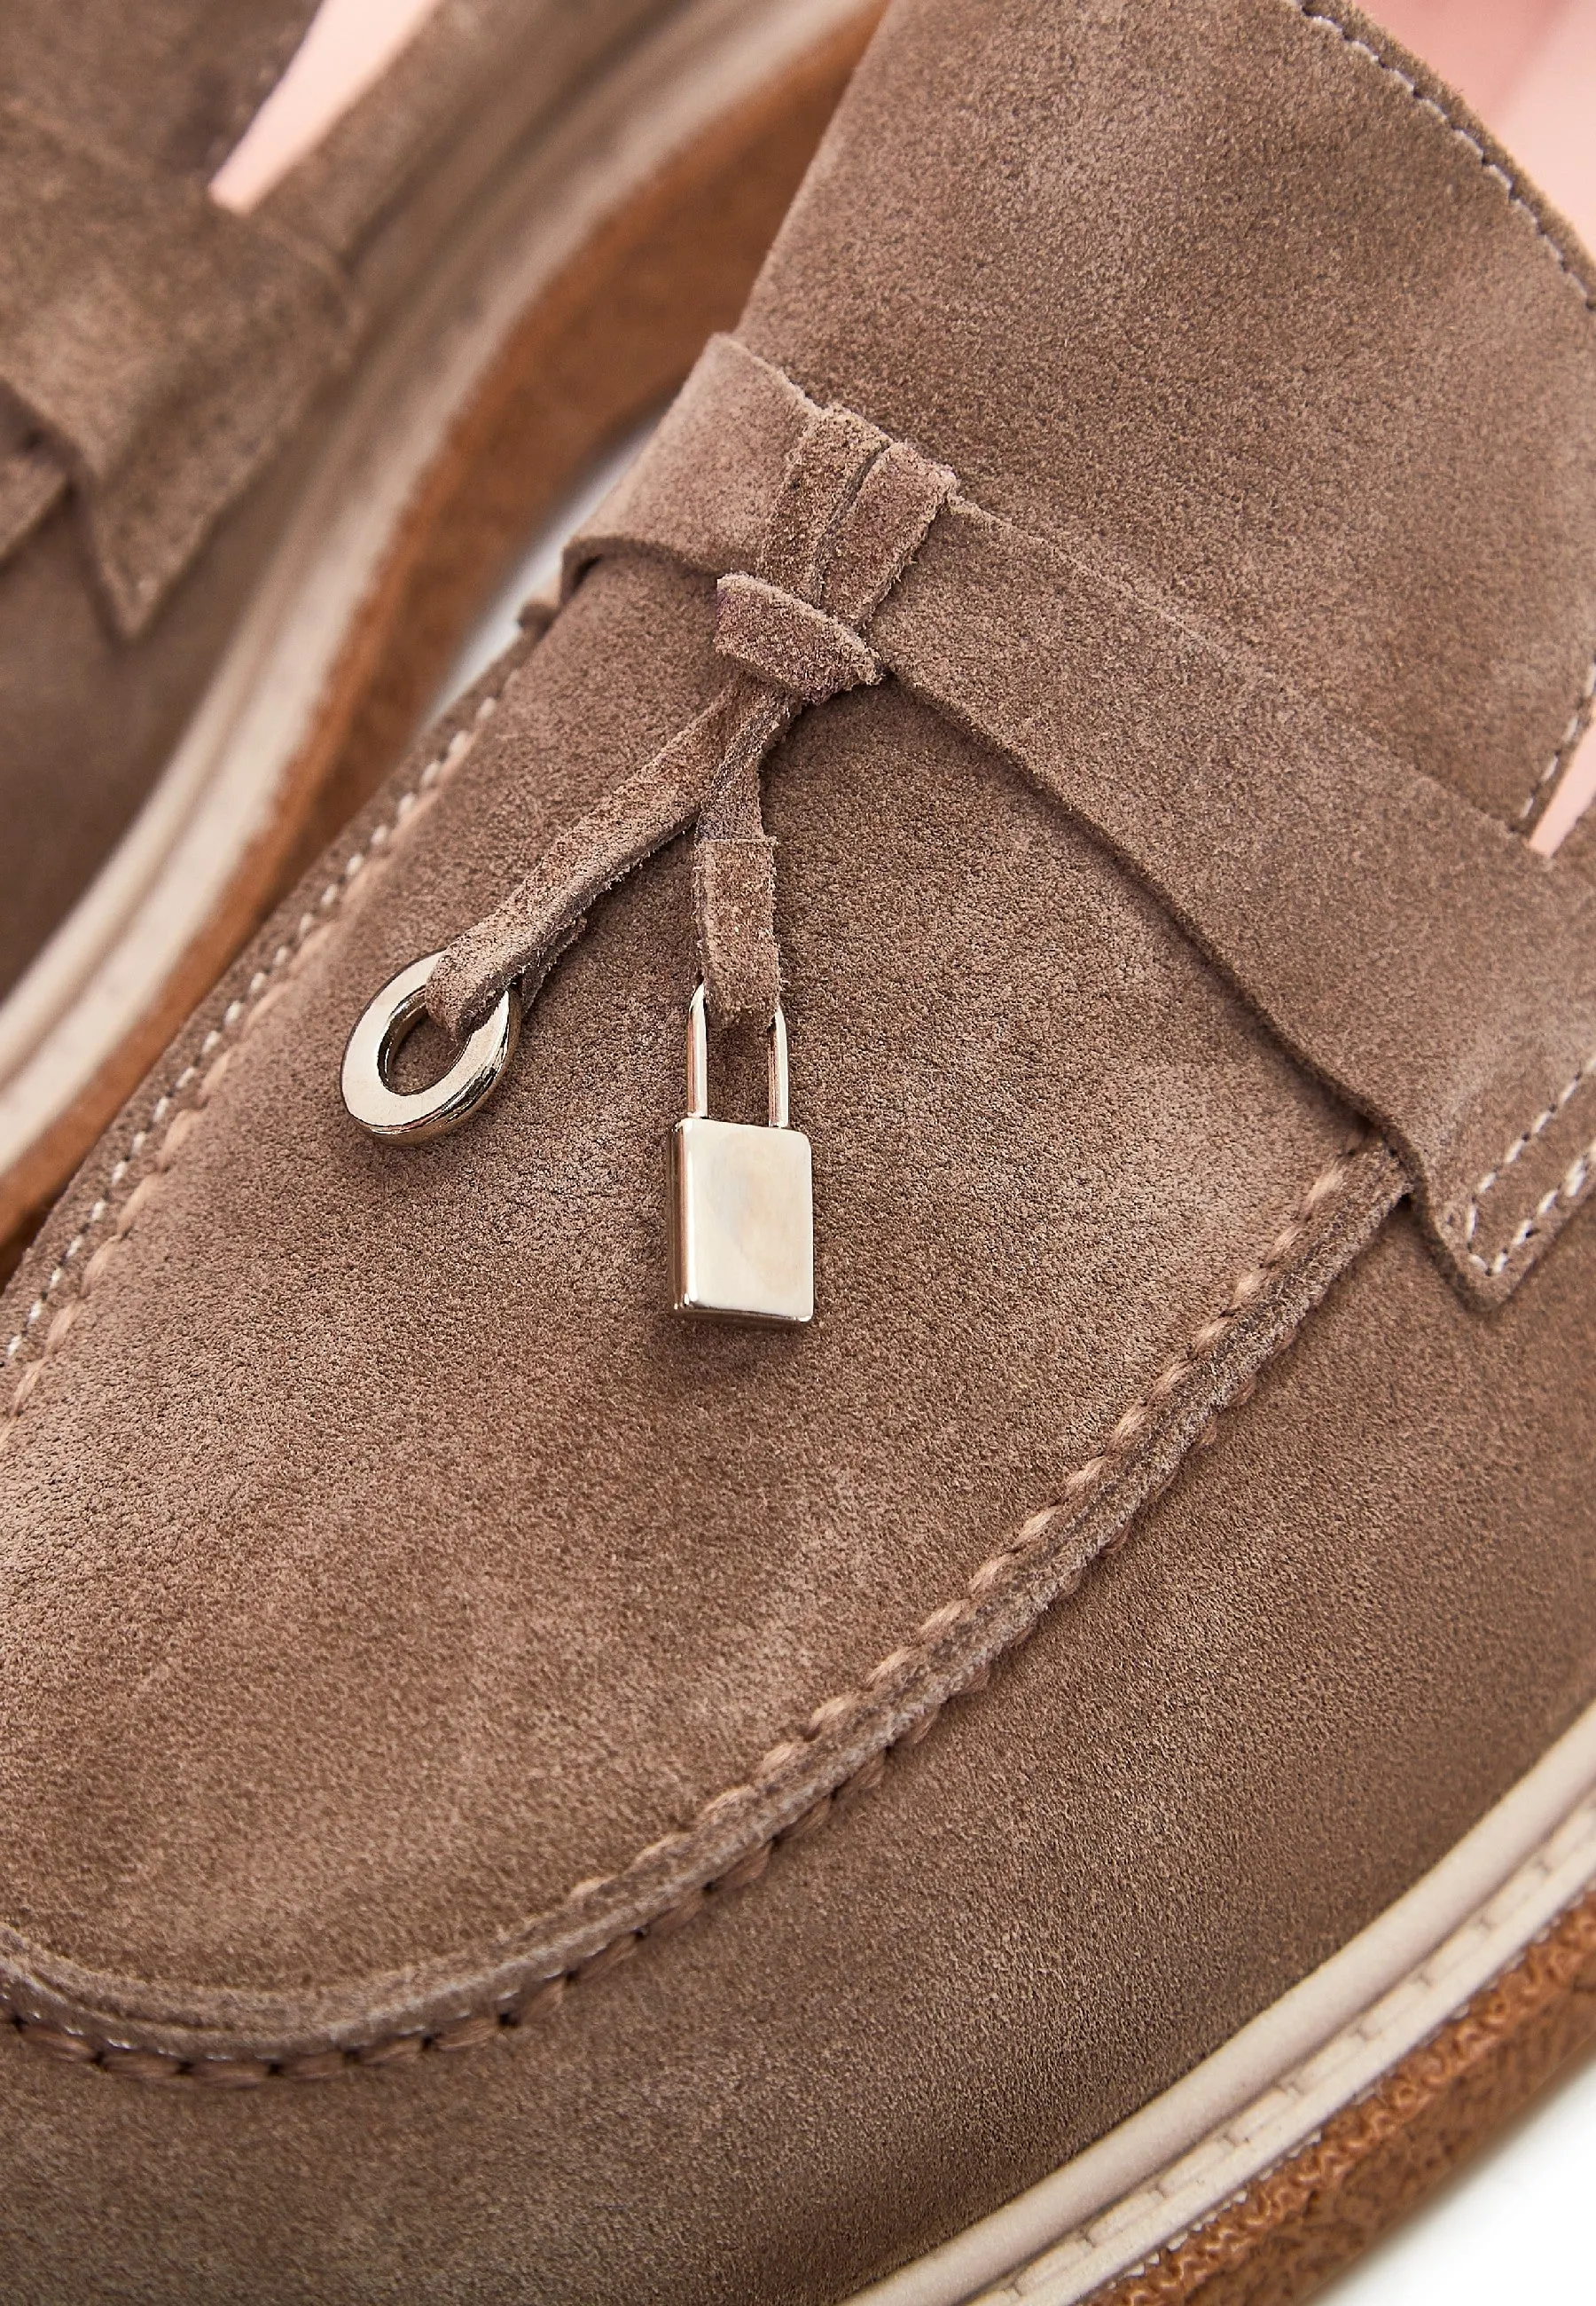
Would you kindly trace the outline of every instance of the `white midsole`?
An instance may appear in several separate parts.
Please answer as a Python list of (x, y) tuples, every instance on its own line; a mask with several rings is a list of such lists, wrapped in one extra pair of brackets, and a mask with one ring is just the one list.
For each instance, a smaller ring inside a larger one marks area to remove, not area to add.
[(855, 2296), (855, 2306), (1071, 2306), (1166, 2246), (1311, 2137), (1331, 2115), (1387, 2072), (1519, 1954), (1596, 1879), (1596, 1705), (1439, 1864), (1348, 1944), (1170, 2088), (1074, 2159), (938, 2250)]
[(859, 0), (692, 0), (627, 56), (496, 189), (451, 247), (448, 264), (365, 370), (225, 657), (167, 767), (115, 853), (0, 1008), (0, 1174), (15, 1164), (93, 1080), (141, 1019), (154, 1012), (185, 953), (215, 917), (250, 846), (274, 824), (353, 623), (379, 576), (405, 510), (517, 319), (606, 218), (690, 146), (716, 118), (771, 84), (821, 40), (859, 16)]

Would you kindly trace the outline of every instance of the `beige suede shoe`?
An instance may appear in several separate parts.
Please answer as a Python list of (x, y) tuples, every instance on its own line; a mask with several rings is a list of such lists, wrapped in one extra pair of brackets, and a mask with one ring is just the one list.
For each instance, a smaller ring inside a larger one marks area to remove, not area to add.
[(11, 1296), (0, 1708), (0, 2289), (21, 2301), (819, 2302), (1272, 2300), (1298, 2294), (1493, 2126), (1596, 2024), (1596, 1501), (1592, 1501), (1596, 916), (1588, 850), (1535, 857), (1523, 810), (1585, 695), (1596, 628), (1596, 354), (1586, 257), (1454, 99), (1362, 20), (1273, 0), (1141, 0), (1111, 12), (898, 0), (842, 107), (734, 337), (717, 339), (644, 458), (571, 549), (565, 603), (438, 728), (186, 1026), (52, 1216)]
[(207, 181), (300, 38), (311, 0), (175, 0), (158, 9), (17, 4), (0, 30), (5, 128), (0, 177), (0, 793), (8, 843), (0, 926), (0, 1247), (54, 1194), (218, 968), (395, 760), (511, 543), (601, 448), (678, 385), (710, 329), (733, 318), (874, 13), (857, 0), (442, 0), (380, 79), (245, 215), (207, 197)]

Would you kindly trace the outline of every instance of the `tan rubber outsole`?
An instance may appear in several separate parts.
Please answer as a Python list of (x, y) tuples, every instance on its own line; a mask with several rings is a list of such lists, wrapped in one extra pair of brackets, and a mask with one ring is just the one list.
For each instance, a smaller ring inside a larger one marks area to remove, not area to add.
[(1596, 1706), (1590, 1706), (1439, 1859), (1323, 1961), (1122, 2119), (980, 2218), (857, 2293), (849, 2306), (1282, 2306), (1318, 2291), (1509, 2122), (1563, 2064), (1596, 2038)]
[(469, 623), (515, 555), (588, 465), (676, 389), (711, 332), (731, 325), (881, 9), (869, 1), (750, 98), (728, 109), (587, 239), (520, 318), (405, 510), (381, 570), (345, 639), (313, 728), (295, 757), (271, 822), (241, 855), (222, 897), (131, 1033), (0, 1181), (0, 1280), (10, 1273), (47, 1207), (193, 1007), (313, 858), (370, 795), (402, 748)]
[(1596, 1891), (1589, 1893), (1434, 2037), (1404, 2057), (1377, 2086), (1336, 2115), (1314, 2139), (1143, 2266), (1092, 2293), (1086, 2306), (1284, 2306), (1308, 2297), (1372, 2245), (1481, 2149), (1596, 2037)]

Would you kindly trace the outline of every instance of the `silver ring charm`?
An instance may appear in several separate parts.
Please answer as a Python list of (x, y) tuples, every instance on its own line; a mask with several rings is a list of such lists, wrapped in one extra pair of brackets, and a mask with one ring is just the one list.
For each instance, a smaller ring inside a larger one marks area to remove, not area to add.
[(462, 1123), (493, 1092), (516, 1048), (520, 1027), (520, 1002), (516, 986), (508, 986), (484, 1023), (469, 1037), (452, 1067), (431, 1087), (409, 1095), (391, 1089), (387, 1076), (395, 1055), (424, 1012), (426, 986), (441, 954), (433, 952), (400, 971), (373, 999), (357, 1022), (346, 1046), (341, 1071), (342, 1095), (348, 1112), (359, 1124), (379, 1139), (414, 1142), (438, 1136)]

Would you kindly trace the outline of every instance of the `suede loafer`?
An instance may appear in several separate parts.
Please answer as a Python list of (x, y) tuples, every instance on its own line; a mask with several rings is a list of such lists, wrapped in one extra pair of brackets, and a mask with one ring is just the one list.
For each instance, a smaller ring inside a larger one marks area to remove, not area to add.
[(731, 333), (715, 337), (642, 457), (570, 542), (560, 597), (430, 733), (202, 1003), (86, 1161), (7, 1295), (0, 1762), (0, 2285), (12, 2301), (661, 2302), (661, 2306), (1100, 2306), (1298, 2296), (1498, 2123), (1596, 2023), (1596, 1408), (1589, 1377), (1596, 1302), (1596, 892), (1589, 839), (1530, 845), (1588, 707), (1596, 638), (1596, 342), (1590, 259), (1457, 99), (1353, 9), (1301, 0), (1131, 0), (1114, 9), (894, 0)]

